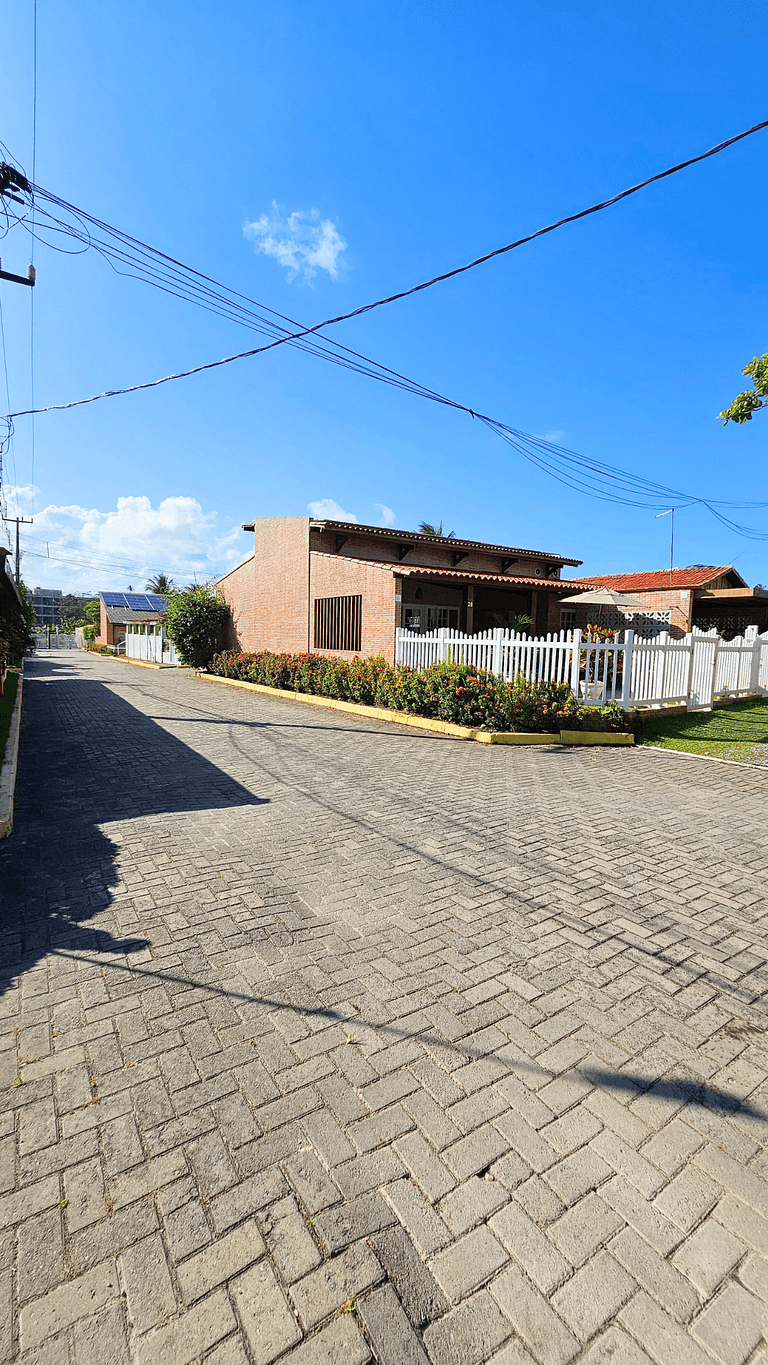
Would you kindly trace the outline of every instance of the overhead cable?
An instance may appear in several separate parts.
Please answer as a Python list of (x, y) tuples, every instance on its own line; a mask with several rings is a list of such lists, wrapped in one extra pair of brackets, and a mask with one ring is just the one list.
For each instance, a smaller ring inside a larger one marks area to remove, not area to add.
[[(730, 503), (681, 492), (594, 460), (521, 431), (477, 411), (317, 333), (323, 329), (426, 289), (567, 224), (604, 209), (653, 183), (712, 156), (768, 126), (767, 120), (602, 202), (560, 220), (462, 266), (405, 290), (307, 328), (238, 293), (75, 207), (39, 187), (25, 183), (38, 208), (37, 232), (44, 230), (79, 241), (81, 251), (91, 247), (107, 258), (114, 268), (274, 338), (267, 344), (143, 383), (105, 391), (85, 399), (9, 414), (8, 419), (42, 412), (68, 410), (110, 397), (137, 392), (260, 354), (286, 343), (373, 378), (477, 418), (537, 467), (580, 493), (629, 506), (659, 508), (672, 498), (704, 506), (733, 532), (758, 539), (768, 538), (768, 533), (741, 525), (721, 509), (766, 506), (762, 503)], [(40, 207), (40, 199), (71, 215), (67, 222)], [(30, 230), (25, 214), (15, 220)]]

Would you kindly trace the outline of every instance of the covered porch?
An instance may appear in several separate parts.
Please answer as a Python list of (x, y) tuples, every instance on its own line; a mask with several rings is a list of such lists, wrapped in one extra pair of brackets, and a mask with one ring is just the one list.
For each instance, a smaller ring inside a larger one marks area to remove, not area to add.
[(470, 635), (496, 628), (512, 629), (520, 617), (530, 617), (532, 634), (541, 635), (570, 627), (573, 613), (563, 609), (568, 619), (561, 620), (560, 600), (571, 591), (571, 585), (565, 580), (497, 574), (485, 574), (411, 566), (400, 570), (396, 582), (396, 599), (400, 606), (398, 626), (421, 634), (444, 628), (458, 630)]

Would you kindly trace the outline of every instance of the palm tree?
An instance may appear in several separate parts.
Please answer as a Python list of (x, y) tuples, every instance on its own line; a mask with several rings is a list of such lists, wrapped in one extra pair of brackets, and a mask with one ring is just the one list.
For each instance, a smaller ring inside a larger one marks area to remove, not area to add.
[(156, 575), (146, 583), (146, 591), (162, 595), (168, 594), (175, 586), (174, 582), (166, 573), (162, 572)]
[(444, 533), (442, 520), (437, 527), (429, 522), (424, 521), (419, 524), (418, 530), (421, 534), (438, 538), (455, 538), (455, 532)]

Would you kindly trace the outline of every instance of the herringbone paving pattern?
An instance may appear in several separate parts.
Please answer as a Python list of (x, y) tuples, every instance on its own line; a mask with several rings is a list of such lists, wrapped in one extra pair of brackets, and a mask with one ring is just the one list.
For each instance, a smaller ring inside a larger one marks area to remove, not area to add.
[(52, 653), (28, 667), (15, 834), (0, 850), (0, 1359), (39, 1365), (271, 1365), (364, 1365), (513, 1365), (768, 1364), (767, 1016), (768, 773), (639, 751), (506, 750), (461, 743), (96, 658)]

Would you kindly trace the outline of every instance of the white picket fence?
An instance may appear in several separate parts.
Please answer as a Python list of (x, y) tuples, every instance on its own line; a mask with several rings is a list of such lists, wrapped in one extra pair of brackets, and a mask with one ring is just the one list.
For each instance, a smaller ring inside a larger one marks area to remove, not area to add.
[(509, 681), (521, 674), (530, 680), (565, 682), (579, 699), (587, 705), (602, 705), (615, 700), (625, 708), (683, 703), (690, 709), (707, 709), (721, 696), (768, 695), (768, 633), (758, 637), (756, 627), (750, 627), (744, 636), (725, 642), (713, 631), (695, 631), (678, 641), (665, 633), (650, 639), (636, 637), (630, 629), (611, 643), (599, 642), (580, 630), (534, 638), (497, 628), (471, 637), (447, 628), (423, 635), (403, 629), (396, 630), (396, 661), (421, 670), (434, 663), (450, 661), (488, 669)]
[(173, 644), (166, 634), (162, 623), (150, 623), (140, 625), (133, 623), (126, 627), (125, 644), (126, 657), (159, 664), (178, 665), (179, 661)]

